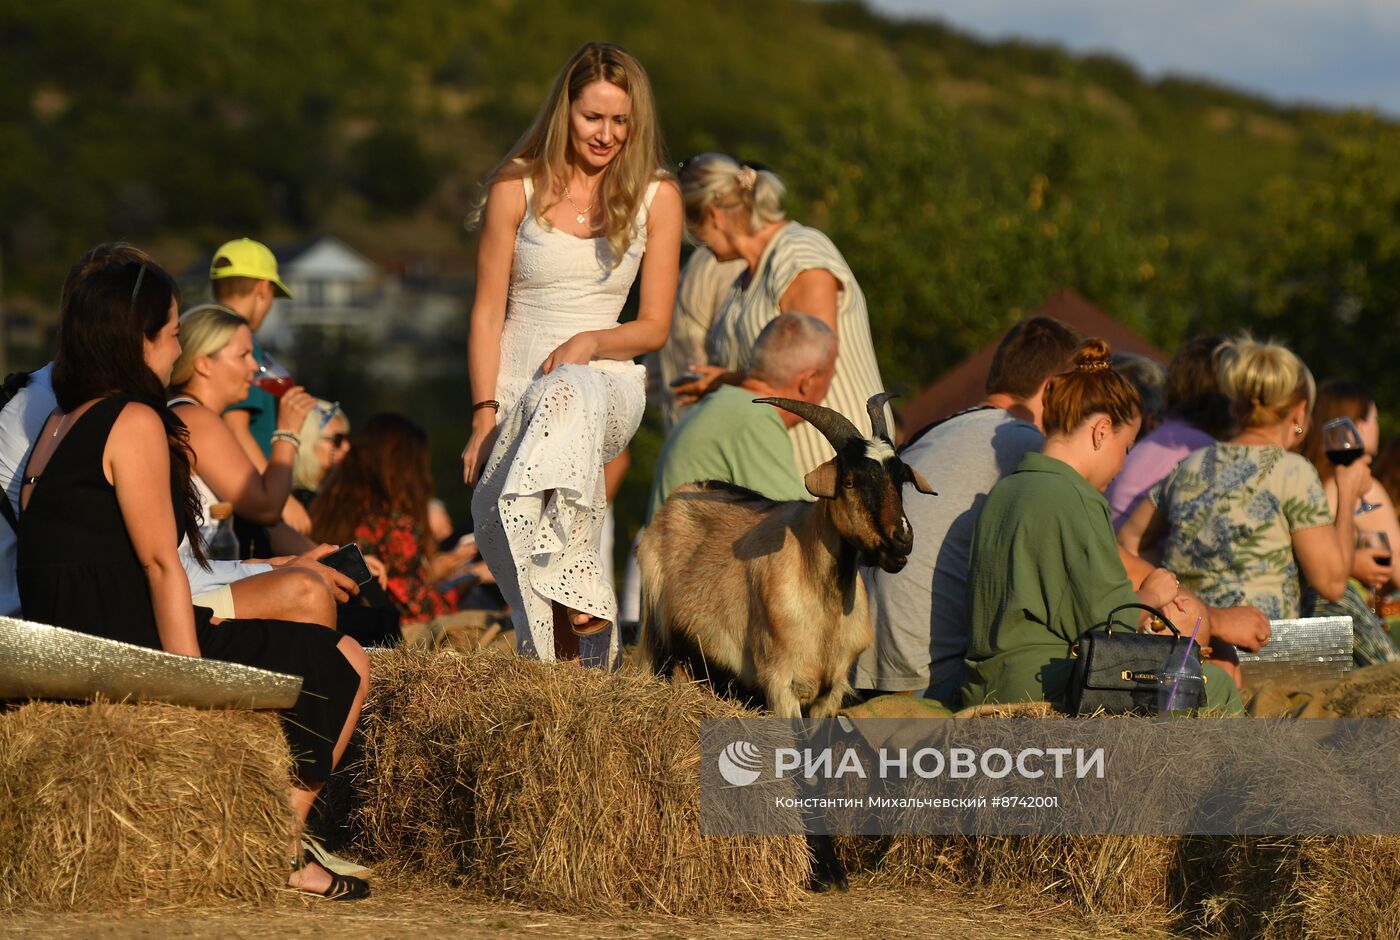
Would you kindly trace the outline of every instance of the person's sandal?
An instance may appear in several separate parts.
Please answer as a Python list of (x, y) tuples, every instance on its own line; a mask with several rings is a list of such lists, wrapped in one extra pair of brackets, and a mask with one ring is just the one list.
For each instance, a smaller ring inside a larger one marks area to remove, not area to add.
[(593, 617), (584, 625), (578, 625), (573, 622), (574, 615), (584, 612), (569, 610), (568, 619), (571, 630), (576, 637), (584, 638), (594, 636), (612, 628), (612, 622), (601, 618)]
[(303, 867), (314, 864), (326, 871), (330, 878), (330, 883), (323, 893), (301, 889), (295, 889), (312, 896), (338, 901), (348, 901), (368, 898), (371, 893), (369, 883), (357, 877), (341, 875), (328, 868), (316, 859), (310, 851), (305, 851), (302, 858)]

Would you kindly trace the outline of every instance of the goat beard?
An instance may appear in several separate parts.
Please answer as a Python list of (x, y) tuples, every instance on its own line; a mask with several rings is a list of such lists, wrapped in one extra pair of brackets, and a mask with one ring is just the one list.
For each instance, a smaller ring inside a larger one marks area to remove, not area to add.
[(888, 552), (883, 549), (871, 549), (860, 552), (860, 563), (865, 567), (872, 568), (877, 567), (888, 573), (897, 573), (905, 567), (908, 559), (907, 555)]

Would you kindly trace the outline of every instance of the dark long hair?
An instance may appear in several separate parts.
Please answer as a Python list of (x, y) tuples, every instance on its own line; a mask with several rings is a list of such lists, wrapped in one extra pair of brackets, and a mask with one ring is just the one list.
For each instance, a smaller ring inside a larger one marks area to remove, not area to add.
[(196, 559), (205, 562), (199, 523), (202, 503), (191, 479), (191, 458), (186, 427), (166, 406), (164, 382), (146, 366), (142, 340), (153, 340), (168, 323), (171, 303), (179, 303), (179, 289), (171, 277), (155, 263), (126, 261), (94, 268), (65, 284), (58, 333), (58, 349), (53, 368), (53, 386), (58, 405), (66, 413), (90, 400), (120, 395), (151, 406), (163, 421), (170, 454), (170, 484), (178, 530), (188, 537)]
[(371, 417), (352, 439), (348, 455), (329, 471), (311, 507), (314, 538), (338, 545), (353, 541), (355, 527), (368, 516), (398, 511), (412, 518), (421, 531), (420, 551), (431, 558), (436, 548), (428, 534), (427, 513), (433, 487), (427, 434), (421, 427), (405, 416), (395, 413), (380, 413)]

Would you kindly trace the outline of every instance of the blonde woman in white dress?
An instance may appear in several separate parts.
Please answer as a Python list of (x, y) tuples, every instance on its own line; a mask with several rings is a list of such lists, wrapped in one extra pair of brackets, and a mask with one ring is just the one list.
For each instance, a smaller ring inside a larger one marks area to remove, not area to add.
[[(667, 170), (649, 82), (638, 61), (618, 46), (592, 42), (579, 49), (565, 65), (531, 127), (488, 179), (470, 329), (469, 364), (473, 400), (471, 437), (463, 453), (465, 481), (476, 486), (472, 506), (478, 545), (512, 610), (519, 652), (545, 661), (581, 659), (585, 665), (611, 666), (617, 657), (616, 597), (602, 574), (601, 537), (606, 501), (602, 466), (625, 448), (642, 419), (646, 372), (632, 358), (660, 348), (667, 338), (678, 275), (682, 214), (679, 190)], [(635, 321), (617, 323), (622, 307), (640, 271), (640, 303)]]

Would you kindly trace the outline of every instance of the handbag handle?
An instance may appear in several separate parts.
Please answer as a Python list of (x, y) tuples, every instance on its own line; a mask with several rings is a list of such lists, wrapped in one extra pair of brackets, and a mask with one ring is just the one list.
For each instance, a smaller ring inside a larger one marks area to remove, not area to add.
[(1114, 617), (1121, 611), (1132, 609), (1147, 611), (1158, 619), (1168, 627), (1175, 640), (1181, 639), (1181, 633), (1171, 620), (1161, 611), (1151, 606), (1140, 603), (1127, 603), (1115, 608), (1109, 613), (1105, 626), (1105, 632), (1111, 635), (1114, 624)]

